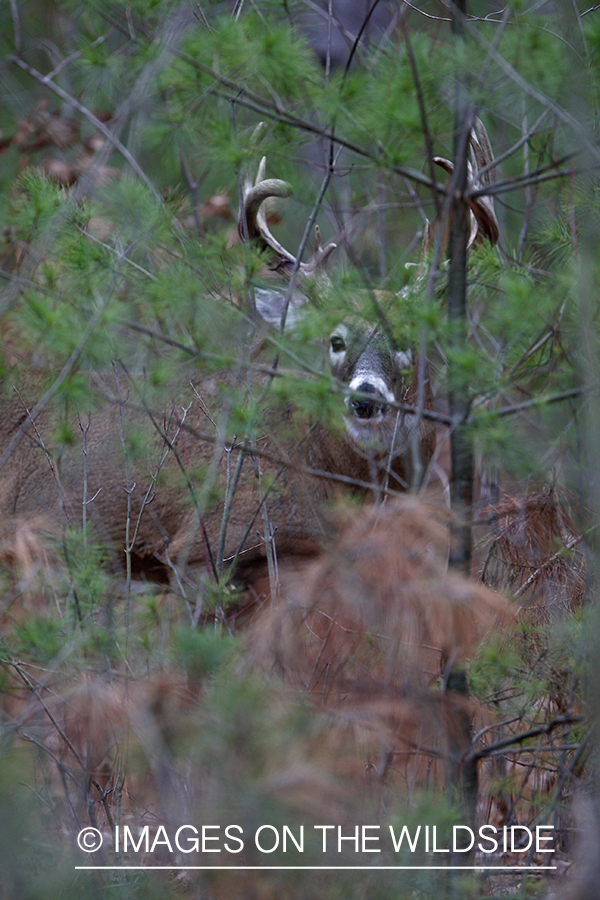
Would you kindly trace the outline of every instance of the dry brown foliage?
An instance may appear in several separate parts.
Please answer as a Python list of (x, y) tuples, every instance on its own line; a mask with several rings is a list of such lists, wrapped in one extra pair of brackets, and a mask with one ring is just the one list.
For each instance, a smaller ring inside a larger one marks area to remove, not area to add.
[(291, 570), (282, 567), (281, 600), (257, 618), (248, 636), (248, 656), (254, 663), (280, 674), (296, 690), (309, 692), (314, 702), (336, 710), (347, 728), (353, 727), (363, 735), (354, 739), (366, 749), (366, 760), (382, 777), (392, 764), (409, 784), (428, 781), (438, 759), (448, 755), (449, 748), (465, 742), (468, 731), (469, 704), (462, 693), (447, 688), (455, 682), (456, 672), (492, 627), (512, 621), (512, 613), (503, 599), (487, 588), (447, 569), (448, 511), (405, 496), (387, 505), (347, 511), (340, 516), (340, 534), (317, 560)]
[(10, 719), (4, 709), (5, 724), (23, 740), (38, 748), (38, 777), (43, 783), (55, 815), (64, 822), (64, 828), (79, 827), (87, 823), (108, 831), (113, 820), (136, 824), (164, 819), (181, 807), (183, 783), (175, 761), (172, 743), (185, 734), (187, 718), (194, 696), (180, 675), (164, 674), (145, 679), (124, 679), (93, 673), (71, 679), (68, 670), (59, 674), (22, 663), (15, 663), (16, 679), (21, 681), (22, 690), (10, 705)]
[[(265, 603), (247, 632), (244, 670), (258, 667), (284, 676), (285, 705), (310, 697), (312, 709), (319, 708), (321, 766), (356, 785), (365, 784), (365, 771), (382, 785), (393, 772), (410, 791), (420, 785), (439, 783), (449, 758), (469, 748), (472, 705), (462, 692), (451, 690), (456, 671), (493, 627), (513, 620), (505, 600), (485, 587), (447, 570), (448, 511), (406, 496), (389, 505), (345, 509), (338, 514), (339, 534), (313, 562), (280, 562), (282, 582), (279, 602)], [(53, 672), (39, 681), (21, 672), (13, 677), (22, 687), (4, 707), (18, 731), (35, 724), (37, 739), (74, 785), (75, 793), (98, 806), (101, 791), (115, 791), (115, 779), (121, 778), (130, 808), (159, 807), (156, 774), (146, 762), (136, 774), (119, 769), (122, 748), (138, 742), (146, 760), (169, 757), (166, 748), (189, 727), (189, 713), (197, 693), (176, 674), (141, 681), (87, 676), (76, 686)], [(30, 545), (24, 532), (11, 551), (25, 572), (37, 568), (40, 549)], [(286, 785), (294, 793), (294, 783), (306, 775), (304, 762), (295, 775), (288, 775)], [(277, 678), (273, 685), (274, 697), (282, 688)], [(69, 806), (77, 806), (69, 791)], [(164, 789), (163, 799), (174, 794)]]
[(526, 495), (505, 494), (493, 508), (485, 512), (494, 516), (495, 526), (484, 547), (481, 581), (497, 590), (510, 591), (540, 624), (555, 617), (562, 612), (575, 609), (582, 602), (586, 586), (587, 568), (583, 538), (573, 522), (568, 495), (553, 483)]
[[(262, 660), (271, 658), (285, 673), (304, 670), (305, 648), (318, 647), (318, 656), (307, 677), (299, 676), (306, 690), (319, 691), (328, 698), (349, 688), (357, 680), (366, 688), (372, 676), (379, 684), (381, 662), (387, 671), (386, 681), (392, 685), (415, 680), (426, 686), (450, 666), (469, 657), (494, 624), (513, 619), (507, 604), (499, 595), (447, 568), (448, 532), (448, 511), (407, 495), (382, 506), (372, 506), (360, 511), (349, 508), (339, 515), (340, 534), (317, 560), (287, 574), (283, 566), (281, 594), (285, 600), (260, 619), (249, 640)], [(359, 661), (364, 653), (372, 663), (367, 667)], [(379, 663), (373, 666), (373, 654)]]
[[(564, 741), (564, 729), (540, 738), (541, 752), (524, 746), (522, 755), (476, 760), (476, 751), (528, 727), (522, 721), (505, 728), (464, 693), (457, 674), (489, 632), (514, 621), (510, 607), (500, 595), (447, 569), (449, 511), (407, 495), (388, 505), (341, 509), (337, 517), (338, 533), (313, 561), (280, 560), (279, 599), (265, 603), (246, 633), (244, 662), (231, 669), (232, 695), (256, 678), (256, 669), (269, 673), (259, 704), (229, 708), (227, 698), (211, 696), (210, 678), (197, 683), (174, 671), (143, 678), (111, 673), (81, 676), (72, 684), (65, 669), (44, 676), (25, 666), (21, 694), (3, 714), (12, 731), (38, 746), (40, 781), (66, 833), (90, 823), (109, 836), (112, 819), (134, 827), (182, 821), (188, 814), (224, 823), (240, 797), (254, 810), (286, 809), (303, 821), (355, 822), (358, 808), (374, 822), (385, 807), (418, 799), (425, 788), (464, 786), (475, 769), (479, 776), (477, 820), (494, 824), (531, 823), (540, 810), (540, 794), (552, 795), (558, 787), (547, 749)], [(32, 555), (24, 536), (20, 558), (25, 566)], [(538, 717), (547, 720), (563, 710), (541, 708)], [(302, 728), (289, 723), (303, 706)], [(503, 857), (494, 863), (519, 865), (522, 859)]]
[(23, 621), (34, 612), (47, 612), (49, 602), (44, 588), (55, 580), (57, 559), (44, 536), (48, 534), (52, 527), (45, 515), (19, 520), (5, 534), (0, 528), (0, 570), (4, 575), (11, 574), (0, 601), (0, 625), (4, 631), (12, 623)]

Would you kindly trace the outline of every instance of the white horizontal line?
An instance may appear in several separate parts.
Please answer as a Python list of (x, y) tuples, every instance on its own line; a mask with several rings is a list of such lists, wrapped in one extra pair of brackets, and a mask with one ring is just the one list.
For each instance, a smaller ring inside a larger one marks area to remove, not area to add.
[(133, 865), (129, 866), (74, 866), (75, 870), (162, 870), (243, 871), (269, 870), (274, 871), (290, 870), (299, 871), (331, 870), (335, 871), (358, 870), (368, 872), (377, 872), (385, 870), (458, 870), (487, 871), (494, 870), (533, 871), (556, 870), (558, 866), (481, 866), (477, 865), (471, 866), (264, 866), (194, 866), (190, 865), (156, 866)]

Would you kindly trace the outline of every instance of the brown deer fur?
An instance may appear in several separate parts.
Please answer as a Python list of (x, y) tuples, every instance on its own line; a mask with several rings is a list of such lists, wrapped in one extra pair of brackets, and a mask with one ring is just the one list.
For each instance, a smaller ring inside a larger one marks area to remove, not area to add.
[[(226, 570), (237, 553), (246, 568), (253, 559), (264, 559), (262, 496), (278, 552), (297, 554), (313, 552), (325, 533), (324, 505), (348, 491), (365, 494), (372, 480), (383, 482), (388, 461), (386, 453), (361, 451), (344, 433), (342, 403), (338, 428), (316, 423), (312, 428), (288, 406), (267, 412), (254, 441), (243, 446), (240, 434), (228, 454), (236, 429), (226, 421), (215, 397), (214, 377), (194, 380), (194, 387), (184, 386), (168, 410), (141, 409), (135, 380), (124, 375), (96, 377), (96, 410), (67, 418), (74, 440), (56, 450), (55, 431), (60, 415), (49, 403), (31, 422), (30, 412), (41, 396), (40, 381), (33, 377), (15, 387), (7, 377), (0, 403), (0, 414), (7, 425), (0, 438), (0, 488), (1, 534), (5, 539), (14, 534), (19, 523), (44, 514), (55, 524), (78, 526), (83, 522), (84, 483), (87, 501), (85, 513), (92, 530), (116, 561), (123, 561), (128, 521), (134, 561), (149, 573), (163, 578), (169, 571), (169, 560), (183, 571), (187, 565), (207, 570), (212, 578)], [(223, 521), (228, 472), (231, 479), (243, 452), (240, 475), (231, 496), (222, 559), (217, 558)], [(393, 457), (389, 485), (392, 491), (405, 486), (405, 457)], [(434, 449), (434, 431), (426, 421), (422, 422), (422, 459), (426, 466)], [(133, 440), (140, 446), (136, 454), (124, 451)], [(155, 485), (152, 480), (166, 454)], [(186, 417), (181, 410), (192, 404)]]

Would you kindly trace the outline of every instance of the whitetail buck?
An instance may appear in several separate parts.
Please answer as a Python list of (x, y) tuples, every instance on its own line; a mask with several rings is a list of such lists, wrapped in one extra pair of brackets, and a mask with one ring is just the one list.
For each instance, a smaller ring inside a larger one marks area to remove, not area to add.
[[(277, 554), (312, 554), (326, 530), (324, 514), (328, 503), (344, 492), (397, 491), (407, 487), (411, 457), (417, 447), (421, 465), (427, 467), (436, 445), (433, 422), (414, 413), (419, 398), (421, 410), (432, 408), (433, 396), (426, 364), (414, 365), (409, 348), (392, 347), (387, 337), (371, 324), (347, 320), (328, 337), (331, 371), (346, 395), (338, 426), (306, 421), (289, 406), (269, 409), (268, 375), (253, 373), (242, 360), (238, 370), (220, 377), (192, 376), (193, 387), (178, 388), (171, 409), (159, 414), (138, 396), (138, 382), (122, 371), (118, 376), (97, 374), (91, 378), (97, 400), (88, 425), (75, 419), (70, 423), (75, 435), (83, 428), (82, 441), (62, 448), (54, 459), (50, 444), (57, 417), (49, 403), (36, 409), (41, 391), (35, 376), (17, 385), (5, 378), (1, 412), (5, 424), (0, 441), (0, 507), (3, 535), (14, 533), (20, 521), (31, 522), (32, 516), (48, 516), (55, 530), (60, 517), (74, 525), (89, 522), (116, 560), (127, 547), (134, 562), (162, 577), (175, 573), (181, 587), (190, 568), (206, 570), (216, 582), (235, 566), (247, 571), (266, 558), (272, 536)], [(270, 234), (263, 211), (264, 200), (290, 192), (285, 182), (264, 179), (264, 162), (254, 185), (245, 185), (239, 232), (276, 256), (272, 267), (289, 272), (297, 262)], [(243, 377), (250, 380), (249, 393), (263, 397), (259, 425), (244, 432), (230, 422), (230, 395), (215, 385), (235, 390)], [(256, 292), (256, 308), (264, 320), (280, 325), (286, 292), (264, 288)], [(125, 461), (129, 430), (144, 425), (149, 431), (141, 458)], [(313, 259), (296, 267), (303, 278), (313, 276), (335, 246), (321, 247), (319, 242)], [(294, 297), (286, 313), (288, 324), (299, 316), (305, 298)]]
[[(51, 443), (58, 416), (49, 403), (35, 416), (35, 407), (41, 397), (40, 380), (34, 376), (17, 385), (5, 380), (1, 413), (7, 426), (0, 440), (0, 507), (4, 537), (33, 516), (45, 515), (52, 531), (61, 517), (74, 526), (82, 522), (82, 513), (116, 560), (129, 542), (135, 564), (162, 577), (175, 565), (182, 582), (186, 567), (207, 569), (216, 580), (237, 560), (247, 570), (265, 557), (264, 529), (271, 529), (277, 553), (306, 554), (314, 551), (325, 532), (324, 515), (326, 502), (347, 491), (367, 492), (370, 483), (379, 491), (386, 482), (392, 492), (404, 489), (414, 415), (397, 406), (416, 404), (417, 386), (408, 352), (396, 352), (375, 329), (350, 323), (340, 326), (330, 338), (331, 369), (348, 391), (338, 427), (304, 421), (290, 406), (267, 408), (272, 401), (267, 391), (259, 425), (244, 434), (228, 420), (228, 400), (238, 389), (239, 372), (216, 376), (192, 375), (193, 386), (180, 388), (169, 411), (158, 413), (138, 397), (139, 380), (124, 373), (93, 375), (94, 394), (103, 399), (101, 409), (81, 418), (82, 438), (55, 453)], [(419, 423), (422, 464), (427, 465), (434, 448), (433, 425), (424, 419)], [(124, 451), (131, 430), (145, 427), (144, 451), (126, 464)], [(265, 291), (259, 295), (258, 309), (265, 318), (276, 318), (282, 293)], [(250, 388), (255, 394), (265, 390), (265, 374), (253, 375)], [(424, 387), (428, 407), (432, 400), (430, 383)], [(69, 425), (78, 436), (80, 423), (74, 418)], [(254, 195), (250, 192), (244, 209), (251, 209)]]

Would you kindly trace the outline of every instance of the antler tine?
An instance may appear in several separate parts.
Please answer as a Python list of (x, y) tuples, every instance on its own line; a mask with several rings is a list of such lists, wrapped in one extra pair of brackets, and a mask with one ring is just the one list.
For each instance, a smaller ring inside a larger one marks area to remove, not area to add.
[[(481, 120), (477, 117), (475, 117), (472, 130), (470, 136), (470, 144), (474, 162), (476, 166), (475, 176), (475, 181), (482, 186), (488, 186), (494, 183), (496, 179), (495, 169), (490, 165), (494, 157), (493, 153), (487, 132)], [(480, 174), (481, 169), (487, 170)]]
[[(472, 162), (468, 162), (468, 178), (474, 187), (483, 189), (494, 183), (496, 179), (496, 170), (489, 166), (493, 159), (493, 154), (487, 131), (479, 118), (475, 117), (472, 129), (469, 138)], [(469, 248), (476, 242), (480, 242), (485, 239), (489, 240), (492, 245), (498, 242), (499, 236), (499, 224), (495, 214), (493, 197), (483, 195), (468, 201), (472, 215), (471, 220), (471, 229), (468, 244)], [(454, 172), (454, 165), (452, 161), (441, 157), (434, 157), (434, 162), (450, 174)], [(480, 177), (479, 173), (481, 169), (486, 169)]]
[[(293, 191), (288, 183), (279, 179), (265, 179), (266, 160), (264, 156), (260, 162), (254, 186), (249, 179), (243, 185), (243, 206), (238, 227), (242, 239), (260, 240), (264, 246), (274, 252), (276, 259), (273, 269), (283, 267), (289, 270), (296, 266), (296, 257), (285, 248), (272, 234), (268, 226), (266, 216), (261, 204), (270, 197), (288, 198)], [(305, 276), (313, 275), (318, 268), (338, 246), (332, 242), (322, 249), (319, 229), (316, 225), (317, 236), (314, 256), (307, 263), (300, 263), (299, 270)]]
[(337, 244), (333, 242), (328, 243), (324, 248), (322, 245), (321, 234), (319, 226), (315, 224), (315, 249), (313, 255), (309, 261), (301, 264), (302, 271), (307, 275), (314, 273), (317, 268), (322, 265), (332, 252), (337, 249)]
[[(491, 166), (494, 156), (486, 129), (479, 118), (475, 117), (470, 137), (470, 143), (475, 170), (473, 177), (473, 186), (483, 189), (493, 184), (497, 176), (495, 167)], [(499, 236), (499, 224), (495, 213), (493, 197), (489, 195), (483, 195), (469, 202), (471, 209), (477, 221), (479, 232), (493, 244), (497, 243)]]
[(240, 211), (238, 230), (243, 240), (253, 240), (260, 239), (266, 248), (270, 248), (279, 257), (276, 267), (282, 264), (289, 265), (295, 265), (295, 258), (274, 238), (268, 227), (265, 214), (261, 208), (264, 201), (271, 197), (280, 197), (285, 198), (291, 195), (291, 188), (288, 183), (279, 179), (265, 179), (266, 160), (264, 156), (260, 162), (255, 183), (248, 179), (244, 180), (243, 191), (243, 205)]

